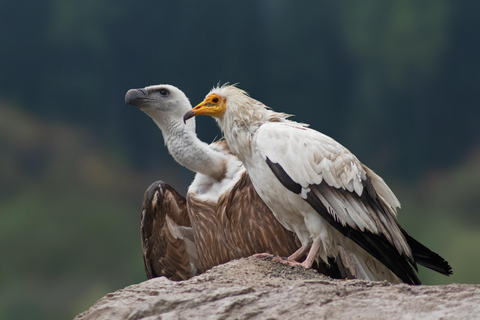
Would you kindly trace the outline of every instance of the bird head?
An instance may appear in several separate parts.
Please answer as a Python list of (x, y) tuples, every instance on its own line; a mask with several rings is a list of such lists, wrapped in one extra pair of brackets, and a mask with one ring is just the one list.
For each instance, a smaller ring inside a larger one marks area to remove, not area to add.
[(205, 115), (213, 117), (216, 119), (222, 131), (225, 129), (226, 122), (231, 122), (242, 123), (246, 126), (253, 124), (257, 124), (266, 121), (270, 121), (270, 118), (286, 118), (288, 115), (273, 112), (261, 102), (250, 97), (245, 91), (227, 83), (212, 89), (203, 101), (184, 115), (184, 121), (199, 115)]
[[(163, 124), (174, 122), (181, 122), (185, 113), (191, 109), (191, 105), (185, 94), (179, 89), (171, 85), (156, 85), (138, 89), (129, 89), (125, 96), (125, 103), (139, 108), (146, 113), (162, 128)], [(194, 126), (194, 122), (193, 120), (191, 125)]]
[(226, 98), (217, 93), (210, 93), (203, 101), (194, 108), (185, 113), (184, 118), (184, 122), (189, 119), (196, 116), (203, 115), (211, 116), (215, 118), (222, 118), (225, 112), (226, 108)]

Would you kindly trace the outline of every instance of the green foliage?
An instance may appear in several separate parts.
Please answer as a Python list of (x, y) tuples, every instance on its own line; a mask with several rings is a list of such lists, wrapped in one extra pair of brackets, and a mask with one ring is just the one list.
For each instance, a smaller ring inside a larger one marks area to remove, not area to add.
[(4, 262), (0, 266), (2, 288), (0, 292), (0, 317), (6, 319), (23, 318), (50, 319), (71, 318), (108, 292), (144, 279), (139, 237), (140, 206), (143, 191), (150, 182), (147, 177), (132, 173), (125, 164), (97, 149), (98, 145), (80, 131), (51, 123), (43, 124), (21, 113), (5, 107), (0, 107), (3, 125), (0, 145), (4, 151), (0, 176), (2, 181), (11, 181), (9, 187), (0, 199), (0, 241), (6, 245), (2, 251)]

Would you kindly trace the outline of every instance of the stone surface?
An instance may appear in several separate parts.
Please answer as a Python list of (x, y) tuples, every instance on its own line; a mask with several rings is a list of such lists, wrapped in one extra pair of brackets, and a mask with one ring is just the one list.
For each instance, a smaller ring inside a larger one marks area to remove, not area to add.
[(107, 295), (98, 301), (89, 309), (76, 317), (77, 320), (116, 319), (140, 319), (144, 320), (165, 319), (409, 319), (478, 319), (480, 315), (480, 285), (468, 284), (455, 284), (436, 286), (424, 286), (394, 285), (384, 282), (370, 282), (358, 280), (334, 280), (299, 266), (292, 268), (266, 258), (251, 257), (233, 261), (216, 267), (203, 274), (186, 281), (176, 282), (163, 278), (156, 278), (126, 288)]

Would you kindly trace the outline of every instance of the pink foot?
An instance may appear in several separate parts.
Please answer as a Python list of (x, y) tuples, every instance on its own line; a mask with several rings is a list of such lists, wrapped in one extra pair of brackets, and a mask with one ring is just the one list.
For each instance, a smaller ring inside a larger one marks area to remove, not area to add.
[(275, 255), (268, 253), (256, 253), (258, 254), (254, 254), (253, 257), (259, 258), (274, 257)]
[(284, 258), (276, 256), (276, 257), (273, 258), (273, 262), (274, 261), (281, 263), (285, 265), (292, 266), (302, 265), (302, 263), (298, 262), (297, 261)]

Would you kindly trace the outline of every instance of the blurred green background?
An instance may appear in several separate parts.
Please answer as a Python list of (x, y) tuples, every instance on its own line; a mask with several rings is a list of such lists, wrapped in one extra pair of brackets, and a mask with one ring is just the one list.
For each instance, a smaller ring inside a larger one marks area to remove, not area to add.
[[(427, 284), (480, 283), (480, 216), (477, 209), (480, 196), (480, 50), (479, 1), (416, 1), (412, 0), (322, 1), (253, 0), (236, 1), (46, 0), (1, 1), (0, 6), (0, 70), (0, 238), (1, 244), (0, 319), (66, 319), (74, 317), (107, 293), (145, 280), (139, 236), (140, 208), (144, 190), (155, 180), (162, 179), (184, 194), (194, 175), (174, 162), (163, 145), (161, 134), (151, 119), (136, 108), (123, 104), (126, 90), (164, 82), (182, 88), (194, 105), (200, 102), (214, 84), (228, 82), (235, 83), (275, 110), (295, 114), (295, 119), (337, 139), (386, 180), (402, 202), (399, 221), (411, 235), (450, 261), (455, 274), (450, 279), (421, 268), (419, 277)], [(199, 138), (209, 142), (221, 135), (211, 118), (197, 118)]]

